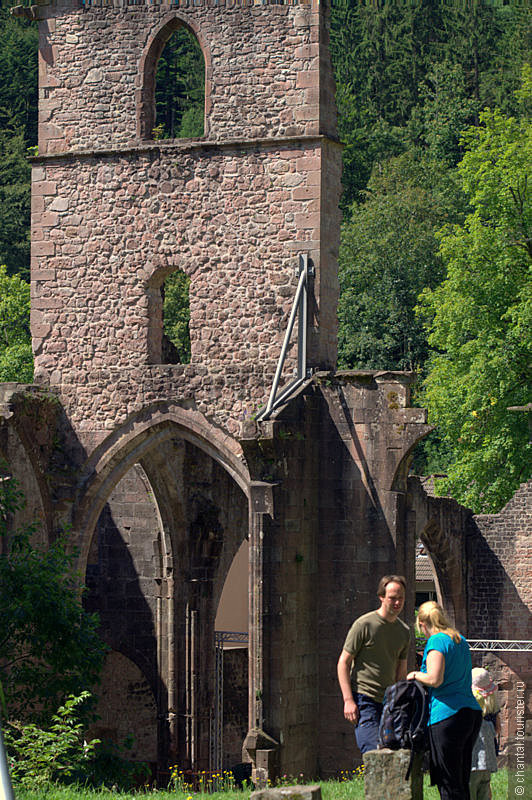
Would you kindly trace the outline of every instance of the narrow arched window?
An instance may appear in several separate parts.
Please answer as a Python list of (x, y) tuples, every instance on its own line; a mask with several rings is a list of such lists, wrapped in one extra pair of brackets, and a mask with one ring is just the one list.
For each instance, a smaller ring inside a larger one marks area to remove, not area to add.
[(166, 277), (163, 282), (155, 277), (148, 287), (148, 302), (149, 318), (148, 341), (148, 362), (154, 364), (187, 364), (191, 361), (190, 322), (190, 305), (189, 296), (190, 278), (181, 270), (177, 270)]
[(205, 85), (205, 64), (203, 54), (196, 37), (182, 25), (176, 29), (167, 40), (157, 63), (155, 82), (155, 121), (152, 131), (152, 139), (197, 138), (204, 135)]

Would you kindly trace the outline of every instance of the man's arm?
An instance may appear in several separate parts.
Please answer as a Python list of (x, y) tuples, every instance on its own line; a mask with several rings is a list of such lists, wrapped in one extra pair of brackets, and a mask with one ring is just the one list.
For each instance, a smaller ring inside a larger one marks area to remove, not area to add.
[(344, 716), (346, 720), (358, 725), (359, 714), (359, 710), (352, 693), (351, 680), (350, 674), (353, 661), (353, 655), (342, 649), (337, 666), (337, 671), (338, 679), (342, 693), (344, 704)]
[(399, 659), (397, 663), (395, 679), (396, 681), (405, 680), (407, 675), (407, 659)]

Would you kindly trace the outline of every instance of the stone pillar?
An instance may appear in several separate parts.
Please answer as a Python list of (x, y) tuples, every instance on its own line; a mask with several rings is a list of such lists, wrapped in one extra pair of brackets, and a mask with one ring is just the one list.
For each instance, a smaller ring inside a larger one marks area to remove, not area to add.
[(415, 754), (409, 779), (405, 779), (410, 761), (410, 751), (405, 749), (393, 750), (386, 749), (367, 751), (364, 756), (365, 775), (364, 779), (365, 793), (365, 800), (385, 800), (389, 798), (396, 800), (423, 800), (423, 778), (421, 768), (422, 754)]
[(278, 756), (278, 743), (262, 731), (264, 716), (263, 710), (264, 698), (264, 600), (263, 596), (264, 584), (264, 556), (263, 552), (264, 534), (264, 518), (266, 514), (273, 515), (272, 485), (255, 480), (251, 485), (249, 521), (249, 673), (248, 733), (243, 746), (243, 760), (252, 762), (252, 777), (256, 785), (266, 785), (268, 779), (274, 779), (277, 772)]

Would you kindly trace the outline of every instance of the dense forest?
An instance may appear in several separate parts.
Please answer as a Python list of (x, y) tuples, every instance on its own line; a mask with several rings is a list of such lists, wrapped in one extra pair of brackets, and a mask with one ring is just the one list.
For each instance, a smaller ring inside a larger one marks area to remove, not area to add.
[[(331, 12), (331, 50), (336, 80), (339, 132), (344, 147), (339, 323), (339, 365), (344, 368), (407, 369), (419, 373), (416, 402), (426, 406), (437, 430), (419, 450), (417, 469), (446, 474), (437, 487), (478, 511), (497, 511), (529, 475), (530, 451), (527, 414), (506, 409), (529, 403), (532, 309), (529, 173), (531, 158), (530, 16), (527, 4), (479, 1), (469, 3), (428, 0), (412, 3), (337, 1)], [(29, 154), (36, 145), (37, 97), (37, 26), (10, 16), (5, 2), (0, 10), (0, 216), (0, 335), (0, 380), (31, 381), (32, 367), (29, 340)], [(181, 32), (173, 36), (158, 62), (155, 138), (202, 135), (203, 64), (195, 42)], [(165, 304), (166, 333), (186, 359), (186, 284), (181, 275), (174, 286), (168, 283)]]

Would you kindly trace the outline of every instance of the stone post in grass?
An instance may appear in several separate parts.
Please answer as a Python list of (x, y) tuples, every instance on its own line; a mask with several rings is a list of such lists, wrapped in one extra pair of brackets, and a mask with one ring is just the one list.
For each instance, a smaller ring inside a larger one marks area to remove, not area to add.
[(364, 778), (365, 800), (423, 800), (423, 779), (421, 767), (422, 761), (422, 754), (414, 754), (412, 768), (408, 780), (405, 779), (410, 761), (410, 751), (405, 749), (394, 750), (386, 749), (368, 751), (364, 755)]

